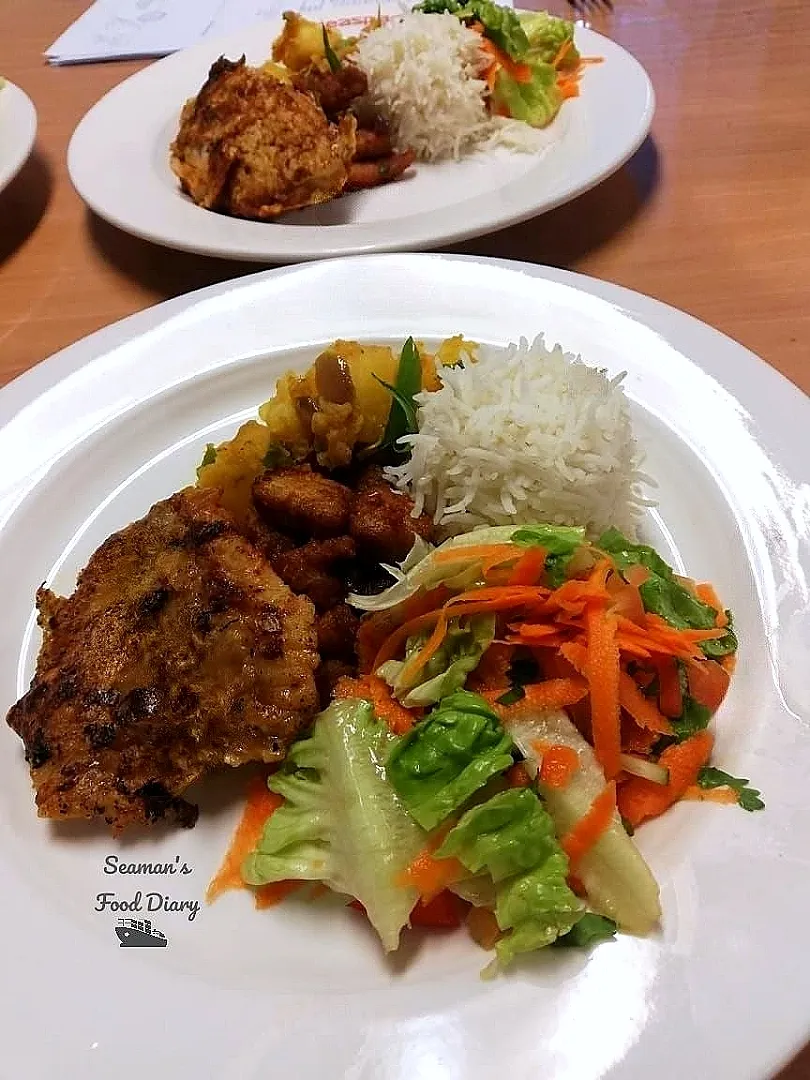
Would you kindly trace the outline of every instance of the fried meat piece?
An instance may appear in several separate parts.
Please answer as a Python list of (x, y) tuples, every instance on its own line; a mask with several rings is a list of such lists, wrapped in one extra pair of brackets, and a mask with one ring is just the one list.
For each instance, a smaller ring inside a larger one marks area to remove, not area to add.
[(293, 75), (293, 83), (297, 88), (312, 95), (319, 104), (329, 119), (334, 119), (347, 110), (357, 98), (365, 95), (368, 91), (368, 80), (364, 71), (354, 63), (344, 61), (337, 72), (323, 70), (314, 63)]
[(327, 708), (332, 701), (337, 683), (344, 678), (354, 678), (357, 673), (356, 665), (337, 659), (325, 659), (318, 668), (315, 678), (322, 708)]
[(357, 614), (345, 603), (339, 603), (322, 614), (317, 621), (317, 635), (319, 652), (323, 658), (332, 658), (352, 662), (355, 658), (355, 643), (360, 620)]
[(399, 562), (406, 556), (417, 535), (426, 540), (431, 540), (434, 534), (433, 525), (429, 515), (423, 514), (415, 518), (411, 516), (413, 502), (406, 494), (395, 491), (385, 479), (382, 470), (377, 466), (370, 466), (359, 478), (352, 503), (349, 532), (356, 542), (359, 552), (384, 562)]
[(349, 488), (312, 470), (308, 465), (284, 467), (267, 471), (253, 483), (253, 501), (270, 527), (307, 538), (336, 536), (347, 532), (352, 496)]
[(62, 599), (43, 587), (37, 596), (43, 641), (32, 686), (8, 714), (8, 723), (24, 742), (41, 817), (103, 819), (117, 833), (130, 824), (147, 824), (163, 817), (186, 827), (194, 824), (198, 810), (180, 797), (189, 785), (214, 768), (251, 761), (277, 762), (308, 723), (318, 706), (314, 674), (318, 663), (313, 607), (308, 599), (294, 596), (218, 506), (216, 490), (188, 488), (153, 506), (145, 517), (111, 536), (92, 556), (71, 597)]
[(356, 120), (348, 114), (332, 125), (313, 97), (261, 70), (247, 66), (244, 58), (234, 63), (222, 57), (211, 67), (208, 79), (196, 97), (188, 101), (182, 111), (179, 130), (170, 150), (170, 164), (184, 191), (200, 206), (251, 219), (272, 219), (283, 212), (330, 200), (342, 192), (347, 179), (347, 168), (354, 155)]
[(275, 569), (284, 582), (295, 592), (310, 597), (318, 611), (327, 611), (345, 598), (346, 590), (341, 567), (355, 556), (355, 544), (348, 535), (319, 541), (314, 540), (281, 555), (275, 560)]

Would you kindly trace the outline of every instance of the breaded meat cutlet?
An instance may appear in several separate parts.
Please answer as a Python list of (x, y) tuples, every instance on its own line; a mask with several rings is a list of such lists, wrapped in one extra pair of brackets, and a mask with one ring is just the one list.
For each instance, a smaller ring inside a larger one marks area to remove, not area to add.
[(346, 115), (333, 125), (313, 97), (266, 72), (247, 66), (243, 58), (235, 63), (221, 57), (211, 68), (208, 79), (196, 97), (188, 101), (182, 111), (179, 130), (170, 150), (170, 165), (186, 192), (199, 206), (250, 219), (271, 219), (285, 212), (330, 200), (342, 192), (348, 179), (348, 167), (355, 153), (355, 117)]
[(295, 596), (219, 506), (217, 489), (188, 488), (153, 506), (146, 516), (107, 539), (91, 558), (70, 598), (62, 598), (42, 587), (37, 598), (43, 641), (31, 689), (10, 711), (7, 721), (24, 742), (40, 817), (102, 819), (115, 831), (164, 818), (182, 826), (194, 825), (198, 810), (180, 796), (192, 782), (222, 765), (279, 761), (319, 707), (314, 674), (319, 661), (313, 604), (306, 598)]

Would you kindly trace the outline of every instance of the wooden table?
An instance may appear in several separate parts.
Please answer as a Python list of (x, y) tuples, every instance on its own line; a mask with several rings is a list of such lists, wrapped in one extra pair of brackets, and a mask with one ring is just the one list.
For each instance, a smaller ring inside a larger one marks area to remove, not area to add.
[[(810, 5), (804, 0), (703, 0), (617, 0), (616, 14), (592, 23), (632, 51), (649, 70), (659, 99), (652, 137), (620, 173), (568, 206), (523, 225), (459, 245), (452, 250), (520, 259), (570, 268), (642, 291), (696, 315), (753, 349), (806, 391), (810, 391), (810, 71), (806, 53), (810, 32)], [(54, 69), (44, 65), (41, 53), (86, 6), (84, 0), (0, 0), (0, 69), (30, 94), (38, 107), (40, 128), (36, 151), (16, 181), (0, 197), (0, 383), (97, 328), (161, 300), (258, 268), (172, 252), (126, 236), (87, 212), (70, 185), (65, 166), (67, 143), (78, 120), (105, 92), (142, 65), (123, 63)], [(782, 1080), (810, 1079), (810, 1048), (782, 1074)]]

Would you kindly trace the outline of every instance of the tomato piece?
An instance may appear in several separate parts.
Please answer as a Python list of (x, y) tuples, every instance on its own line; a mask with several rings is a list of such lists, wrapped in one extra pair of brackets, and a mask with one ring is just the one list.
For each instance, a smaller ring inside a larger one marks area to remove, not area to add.
[(468, 903), (454, 893), (445, 890), (426, 903), (419, 901), (411, 913), (411, 925), (431, 928), (450, 929), (459, 927), (462, 923), (469, 907)]

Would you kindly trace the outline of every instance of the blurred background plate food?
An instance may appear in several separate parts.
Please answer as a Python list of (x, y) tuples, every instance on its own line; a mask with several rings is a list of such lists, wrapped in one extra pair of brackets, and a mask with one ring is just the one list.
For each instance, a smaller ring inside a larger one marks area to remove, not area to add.
[[(244, 53), (249, 64), (260, 64), (269, 58), (271, 43), (281, 30), (281, 21), (273, 21), (202, 43), (152, 64), (114, 88), (85, 115), (72, 137), (68, 153), (69, 173), (78, 193), (94, 212), (130, 234), (179, 250), (258, 262), (291, 262), (358, 253), (425, 249), (483, 234), (529, 218), (567, 202), (609, 176), (635, 152), (649, 131), (655, 105), (651, 82), (640, 64), (617, 44), (587, 28), (576, 27), (576, 43), (583, 56), (602, 57), (604, 62), (588, 68), (581, 82), (581, 96), (566, 103), (550, 129), (556, 135), (550, 147), (535, 155), (500, 150), (452, 162), (417, 165), (399, 182), (349, 195), (269, 222), (241, 220), (202, 209), (181, 192), (169, 165), (169, 145), (177, 130), (182, 104), (200, 89), (213, 62), (222, 54), (234, 60)], [(328, 9), (317, 14), (328, 21)]]
[[(763, 813), (684, 802), (636, 835), (662, 889), (663, 929), (646, 939), (623, 936), (588, 953), (552, 948), (492, 982), (478, 979), (485, 957), (462, 932), (412, 940), (394, 966), (387, 963), (364, 921), (348, 908), (296, 901), (256, 913), (247, 892), (230, 892), (209, 908), (202, 899), (240, 812), (245, 772), (204, 785), (197, 827), (117, 840), (84, 824), (57, 826), (37, 818), (19, 740), (0, 723), (0, 914), (6, 994), (0, 1016), (4, 1074), (19, 1080), (140, 1080), (145, 1075), (183, 1080), (257, 1080), (280, 1075), (309, 1080), (486, 1080), (498, 1075), (549, 1080), (675, 1080), (684, 1076), (762, 1080), (810, 1035), (810, 879), (808, 875), (810, 750), (808, 650), (810, 646), (807, 398), (747, 350), (697, 320), (635, 293), (574, 274), (516, 263), (400, 253), (332, 261), (266, 272), (179, 298), (98, 331), (0, 390), (0, 708), (4, 711), (27, 687), (38, 648), (33, 595), (43, 580), (64, 594), (101, 540), (192, 479), (206, 444), (227, 438), (265, 400), (282, 371), (309, 366), (316, 351), (337, 337), (400, 344), (411, 333), (429, 344), (459, 332), (482, 343), (501, 344), (540, 332), (613, 375), (625, 371), (633, 423), (658, 487), (658, 507), (646, 515), (642, 532), (672, 565), (714, 583), (733, 611), (740, 644), (737, 672), (716, 723), (718, 760), (764, 792)], [(148, 921), (167, 943), (158, 949), (120, 948), (120, 920)]]
[(28, 159), (36, 139), (37, 121), (36, 110), (30, 98), (16, 85), (8, 81), (3, 81), (0, 73), (0, 192), (4, 189), (14, 178)]

